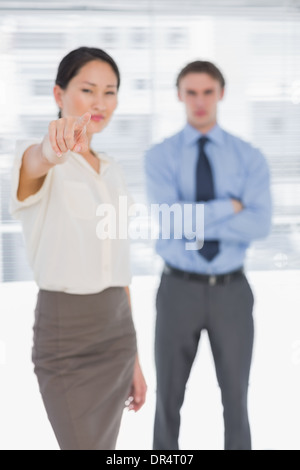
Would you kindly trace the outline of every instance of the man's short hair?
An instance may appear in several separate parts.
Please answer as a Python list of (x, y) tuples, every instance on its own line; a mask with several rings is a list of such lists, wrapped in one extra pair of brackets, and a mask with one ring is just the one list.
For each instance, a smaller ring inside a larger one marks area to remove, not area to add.
[(203, 61), (199, 60), (190, 63), (185, 66), (180, 72), (177, 78), (176, 85), (179, 89), (180, 82), (185, 76), (191, 73), (205, 73), (209, 75), (220, 83), (222, 89), (225, 87), (225, 80), (223, 75), (219, 69), (212, 63), (208, 61)]

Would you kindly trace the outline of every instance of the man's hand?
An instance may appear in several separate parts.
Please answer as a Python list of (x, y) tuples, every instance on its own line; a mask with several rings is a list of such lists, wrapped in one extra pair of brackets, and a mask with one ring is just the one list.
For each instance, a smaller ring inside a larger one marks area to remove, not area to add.
[(231, 199), (232, 205), (233, 203), (234, 212), (237, 213), (241, 212), (244, 208), (243, 203), (242, 205), (241, 201), (235, 199)]
[(146, 397), (147, 387), (139, 362), (137, 355), (135, 364), (134, 371), (132, 386), (129, 396), (125, 404), (128, 410), (134, 410), (135, 412), (139, 411), (142, 406), (144, 405)]

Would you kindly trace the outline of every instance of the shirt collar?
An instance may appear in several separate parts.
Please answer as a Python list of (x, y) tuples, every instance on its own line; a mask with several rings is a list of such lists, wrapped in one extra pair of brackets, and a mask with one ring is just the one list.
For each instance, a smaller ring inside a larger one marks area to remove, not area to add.
[(111, 163), (111, 160), (106, 153), (101, 152), (100, 154), (99, 152), (95, 155), (99, 158), (100, 162), (100, 176), (102, 176), (107, 170)]
[[(183, 130), (184, 140), (185, 144), (189, 146), (195, 144), (199, 139), (201, 137), (204, 135), (199, 131), (188, 123), (187, 123)], [(223, 132), (219, 125), (217, 124), (206, 134), (205, 134), (211, 141), (217, 144), (222, 145), (224, 141), (223, 138)]]

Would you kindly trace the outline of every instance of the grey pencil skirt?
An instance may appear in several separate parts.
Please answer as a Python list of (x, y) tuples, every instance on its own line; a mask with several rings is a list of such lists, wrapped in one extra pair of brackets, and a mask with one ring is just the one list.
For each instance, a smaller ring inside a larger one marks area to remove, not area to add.
[(136, 336), (127, 296), (123, 287), (113, 287), (93, 295), (76, 295), (43, 290), (39, 290), (35, 314), (34, 341), (32, 357), (41, 393), (47, 413), (61, 450), (113, 450), (115, 447), (125, 403), (131, 389), (136, 352)]

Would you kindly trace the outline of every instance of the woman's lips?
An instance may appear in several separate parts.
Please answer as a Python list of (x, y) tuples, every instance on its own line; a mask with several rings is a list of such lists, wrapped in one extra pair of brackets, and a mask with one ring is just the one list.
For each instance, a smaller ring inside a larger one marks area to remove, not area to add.
[(102, 115), (92, 115), (91, 118), (92, 121), (99, 122), (103, 120), (104, 118), (104, 116)]

